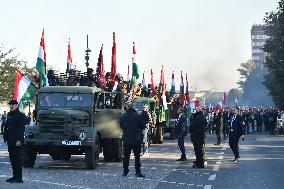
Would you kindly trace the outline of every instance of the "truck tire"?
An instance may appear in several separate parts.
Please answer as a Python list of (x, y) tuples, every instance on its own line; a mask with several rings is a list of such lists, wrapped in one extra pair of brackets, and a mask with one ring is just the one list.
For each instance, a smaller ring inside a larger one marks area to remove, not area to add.
[(123, 158), (123, 152), (122, 139), (113, 139), (112, 142), (112, 149), (113, 147), (112, 152), (113, 153), (112, 156), (113, 160), (116, 162), (121, 162)]
[(61, 155), (58, 153), (49, 153), (49, 154), (53, 160), (61, 160)]
[(37, 154), (37, 152), (36, 152), (29, 147), (28, 146), (24, 146), (23, 151), (23, 167), (27, 168), (32, 167), (34, 167), (35, 162)]
[(174, 134), (175, 131), (174, 128), (170, 128), (170, 140), (174, 140), (175, 139)]
[(157, 128), (157, 136), (156, 134), (157, 138), (157, 142), (158, 144), (162, 144), (163, 142), (163, 132), (164, 134), (163, 130), (163, 126), (162, 125), (158, 127)]
[(104, 139), (103, 142), (103, 149), (104, 161), (107, 162), (111, 162), (113, 158), (112, 155), (112, 148), (113, 150), (112, 146), (112, 142), (111, 139)]
[(66, 160), (67, 161), (71, 159), (71, 154), (69, 153), (63, 153), (62, 155), (61, 153), (61, 158), (62, 160)]
[(156, 127), (152, 129), (154, 130), (153, 131), (151, 136), (152, 140), (153, 145), (154, 144), (157, 144), (157, 127)]
[(97, 136), (96, 135), (95, 143), (91, 146), (86, 147), (85, 152), (85, 164), (87, 169), (92, 170), (97, 168), (99, 159), (99, 140)]

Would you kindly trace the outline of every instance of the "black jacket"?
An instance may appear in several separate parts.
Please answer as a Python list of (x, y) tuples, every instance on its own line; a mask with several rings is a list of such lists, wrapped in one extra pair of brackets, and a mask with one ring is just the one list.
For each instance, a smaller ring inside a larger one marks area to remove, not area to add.
[(203, 116), (203, 112), (198, 112), (193, 115), (189, 129), (189, 130), (191, 134), (191, 140), (194, 141), (204, 141), (205, 139), (205, 133), (206, 129), (207, 121), (204, 115)]
[(238, 115), (233, 115), (235, 116), (232, 116), (230, 121), (229, 128), (229, 135), (232, 136), (239, 137), (245, 134), (244, 123), (243, 125), (244, 120), (243, 120), (242, 116)]
[(187, 119), (184, 113), (178, 118), (177, 122), (176, 120), (175, 131), (175, 137), (178, 138), (183, 137), (187, 135)]
[(142, 131), (145, 127), (145, 125), (142, 120), (140, 115), (137, 114), (136, 110), (132, 109), (130, 109), (126, 111), (126, 113), (121, 116), (120, 121), (120, 127), (122, 128), (123, 132), (123, 140), (124, 144), (138, 144), (142, 142), (142, 134), (141, 136)]
[(5, 143), (7, 140), (8, 144), (9, 145), (15, 145), (17, 141), (21, 141), (23, 144), (24, 140), (25, 122), (25, 114), (21, 113), (18, 108), (14, 111), (10, 111), (7, 115), (7, 118), (4, 129), (4, 139)]

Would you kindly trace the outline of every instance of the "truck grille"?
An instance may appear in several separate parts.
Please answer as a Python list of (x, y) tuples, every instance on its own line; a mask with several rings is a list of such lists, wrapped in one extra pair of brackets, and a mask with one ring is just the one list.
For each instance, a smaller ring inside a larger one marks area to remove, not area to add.
[(46, 133), (60, 135), (64, 135), (64, 128), (66, 124), (68, 122), (65, 118), (61, 117), (59, 117), (51, 116), (53, 117), (42, 115), (38, 117), (38, 128), (40, 133)]

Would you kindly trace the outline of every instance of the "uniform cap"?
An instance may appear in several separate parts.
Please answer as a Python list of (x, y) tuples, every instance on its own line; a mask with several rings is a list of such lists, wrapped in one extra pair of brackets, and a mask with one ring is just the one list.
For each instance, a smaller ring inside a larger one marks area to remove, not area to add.
[(10, 105), (18, 104), (19, 103), (15, 100), (11, 100), (7, 103)]

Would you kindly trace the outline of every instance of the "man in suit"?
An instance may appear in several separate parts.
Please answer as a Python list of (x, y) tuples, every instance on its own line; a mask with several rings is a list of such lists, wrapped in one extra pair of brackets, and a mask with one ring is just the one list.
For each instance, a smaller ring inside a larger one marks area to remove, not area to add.
[(233, 110), (233, 114), (230, 120), (229, 129), (229, 144), (235, 157), (233, 161), (236, 162), (238, 162), (239, 157), (240, 159), (239, 152), (239, 147), (238, 142), (239, 144), (239, 139), (242, 135), (244, 141), (244, 137), (245, 129), (244, 122), (242, 118), (239, 114), (239, 110), (238, 108), (234, 108)]
[(7, 115), (7, 119), (5, 123), (4, 134), (4, 142), (7, 142), (8, 147), (9, 157), (11, 162), (13, 173), (13, 177), (6, 180), (7, 182), (14, 183), (23, 183), (22, 176), (22, 145), (24, 141), (25, 119), (25, 115), (19, 111), (18, 107), (18, 103), (16, 100), (12, 100), (8, 103), (10, 107), (10, 111)]
[(175, 136), (178, 140), (178, 146), (181, 152), (181, 158), (176, 161), (185, 161), (187, 160), (185, 150), (184, 143), (184, 139), (187, 134), (187, 119), (185, 114), (184, 113), (184, 108), (179, 108), (177, 113), (179, 114), (178, 118), (176, 122), (175, 129)]
[(136, 109), (135, 111), (134, 106), (131, 102), (127, 107), (126, 113), (121, 116), (120, 121), (120, 127), (122, 128), (123, 132), (123, 137), (122, 135), (123, 143), (123, 172), (122, 176), (126, 177), (128, 175), (129, 169), (129, 162), (131, 151), (132, 149), (135, 157), (135, 163), (136, 177), (145, 177), (145, 175), (141, 173), (140, 153), (141, 153), (142, 134), (142, 130), (145, 129), (145, 125), (142, 120), (141, 116), (137, 114)]

